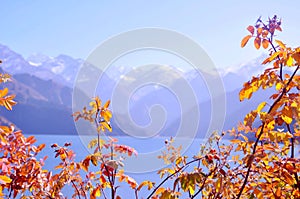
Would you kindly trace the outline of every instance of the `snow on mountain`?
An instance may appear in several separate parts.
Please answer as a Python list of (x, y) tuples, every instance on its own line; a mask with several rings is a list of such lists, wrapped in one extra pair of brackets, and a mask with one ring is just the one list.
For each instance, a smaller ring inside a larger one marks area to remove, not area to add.
[(0, 59), (6, 64), (2, 64), (1, 67), (2, 67), (7, 71), (12, 74), (21, 73), (25, 71), (30, 72), (34, 71), (34, 67), (29, 64), (21, 55), (13, 51), (9, 48), (7, 46), (3, 45), (0, 44)]
[[(60, 55), (56, 57), (51, 57), (41, 54), (33, 54), (27, 58), (28, 63), (32, 65), (37, 67), (37, 70), (41, 71), (47, 71), (47, 73), (44, 73), (43, 78), (47, 78), (46, 75), (47, 75), (52, 78), (61, 83), (67, 84), (68, 86), (72, 86), (79, 68), (80, 66), (83, 62), (83, 60), (79, 59), (75, 59), (69, 56), (65, 55)], [(34, 74), (37, 74), (42, 75), (36, 71), (35, 72)]]
[(27, 59), (28, 63), (33, 66), (39, 67), (40, 66), (44, 63), (47, 62), (47, 61), (52, 59), (53, 58), (46, 55), (39, 53), (33, 53), (35, 54), (31, 54)]
[[(185, 80), (192, 88), (200, 106), (200, 111), (202, 115), (208, 115), (211, 110), (211, 97), (215, 97), (223, 101), (222, 96), (211, 96), (207, 81), (213, 82), (220, 77), (226, 90), (220, 89), (220, 93), (226, 93), (227, 99), (227, 113), (230, 117), (225, 126), (230, 126), (241, 117), (239, 114), (244, 114), (243, 110), (250, 110), (249, 107), (253, 103), (237, 105), (238, 101), (238, 91), (242, 86), (243, 82), (247, 81), (254, 75), (256, 75), (263, 70), (261, 63), (267, 55), (262, 55), (256, 59), (239, 65), (219, 70), (219, 74), (208, 74), (194, 70), (173, 72), (169, 70), (178, 69), (174, 66), (169, 66), (164, 69), (158, 68), (144, 70), (138, 67), (118, 66), (112, 66), (108, 68), (99, 80), (96, 92), (103, 100), (110, 100), (117, 84), (119, 99), (126, 99), (129, 94), (129, 87), (130, 83), (143, 79), (147, 79), (162, 80), (173, 87), (180, 88), (182, 80)], [(7, 72), (13, 74), (21, 86), (16, 86), (16, 91), (24, 102), (22, 105), (24, 109), (34, 106), (39, 115), (53, 109), (53, 119), (59, 111), (63, 110), (64, 115), (70, 115), (72, 89), (80, 67), (85, 61), (81, 59), (76, 59), (66, 55), (60, 55), (56, 57), (52, 57), (38, 53), (31, 55), (26, 59), (6, 46), (0, 44), (0, 58), (4, 63), (0, 66)], [(175, 107), (179, 107), (176, 98), (167, 88), (160, 85), (151, 85), (142, 87), (133, 93), (130, 100), (130, 111), (135, 121), (139, 124), (149, 124), (148, 110), (152, 105), (161, 104), (166, 110), (169, 117), (163, 130), (166, 132), (175, 132), (181, 113), (185, 117), (189, 117), (189, 111), (182, 113)], [(90, 67), (90, 70), (86, 72), (82, 78), (82, 87), (85, 89), (90, 88), (89, 79), (97, 79), (96, 75), (99, 74), (96, 67)], [(199, 132), (207, 127), (207, 121), (205, 120)], [(61, 121), (65, 120), (72, 124), (71, 118), (61, 119)], [(38, 102), (41, 106), (34, 105), (28, 101)], [(58, 110), (53, 108), (59, 106), (64, 107)], [(118, 122), (128, 125), (125, 120)], [(36, 99), (29, 98), (29, 96), (36, 96)], [(261, 97), (259, 94), (257, 101), (260, 101)], [(113, 110), (115, 114), (123, 114)], [(10, 121), (16, 119), (11, 116)], [(189, 107), (192, 110), (198, 107)], [(113, 120), (111, 125), (116, 125)], [(32, 113), (34, 116), (37, 112)], [(27, 89), (29, 93), (27, 97)], [(74, 128), (70, 125), (70, 129)]]
[[(60, 55), (56, 57), (52, 57), (39, 53), (35, 53), (31, 55), (26, 59), (25, 59), (19, 54), (10, 49), (6, 46), (0, 44), (0, 59), (2, 59), (5, 64), (1, 66), (7, 71), (12, 74), (27, 73), (41, 78), (47, 80), (51, 79), (65, 85), (72, 87), (80, 67), (85, 61), (81, 59), (76, 59), (66, 55)], [(221, 69), (217, 69), (223, 81), (226, 91), (232, 91), (238, 88), (240, 88), (244, 81), (249, 80), (252, 76), (261, 72), (265, 68), (261, 66), (262, 61), (267, 57), (264, 53), (261, 56), (253, 60), (234, 66)], [(128, 66), (111, 66), (104, 72), (112, 81), (117, 82), (122, 78), (126, 78), (126, 74), (131, 71), (138, 70), (138, 67), (136, 68)], [(206, 79), (202, 77), (208, 74), (202, 74), (195, 70), (191, 70), (189, 71), (181, 71), (181, 78), (185, 78), (190, 83), (202, 81), (202, 83)], [(177, 76), (174, 80), (176, 81)], [(205, 83), (203, 85), (205, 88)]]
[(260, 74), (265, 68), (266, 67), (261, 65), (263, 64), (261, 64), (266, 57), (268, 55), (262, 54), (261, 56), (257, 57), (257, 58), (235, 66), (229, 67), (222, 69), (219, 70), (221, 75), (222, 76), (224, 85), (227, 92), (237, 90), (235, 89), (241, 88), (244, 82), (250, 80), (251, 77)]

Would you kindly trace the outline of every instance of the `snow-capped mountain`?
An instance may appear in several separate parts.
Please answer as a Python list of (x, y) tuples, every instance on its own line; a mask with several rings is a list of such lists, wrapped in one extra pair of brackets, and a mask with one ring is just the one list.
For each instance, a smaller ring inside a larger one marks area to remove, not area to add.
[[(197, 108), (189, 104), (187, 112), (181, 112), (176, 95), (163, 86), (153, 84), (149, 86), (144, 86), (133, 92), (129, 89), (130, 83), (134, 83), (140, 79), (159, 79), (173, 87), (180, 89), (182, 80), (189, 84), (198, 100), (201, 114), (205, 120), (198, 132), (203, 131), (208, 125), (206, 120), (210, 117), (211, 105), (211, 98), (213, 97), (223, 101), (222, 95), (226, 95), (226, 115), (231, 117), (225, 121), (225, 126), (229, 127), (236, 123), (237, 120), (241, 120), (244, 112), (257, 105), (251, 103), (246, 103), (238, 105), (238, 91), (244, 82), (250, 79), (252, 75), (256, 75), (262, 70), (261, 63), (265, 57), (263, 54), (261, 57), (241, 65), (220, 70), (218, 74), (208, 74), (194, 70), (186, 71), (179, 71), (172, 73), (168, 70), (176, 70), (176, 66), (169, 66), (159, 70), (155, 67), (139, 75), (141, 71), (140, 67), (133, 68), (121, 66), (113, 66), (108, 69), (99, 80), (96, 92), (103, 100), (112, 99), (113, 92), (118, 92), (118, 99), (122, 99), (129, 100), (129, 111), (134, 121), (138, 124), (145, 125), (149, 123), (149, 107), (158, 104), (164, 107), (169, 116), (163, 129), (165, 135), (169, 135), (168, 132), (174, 132), (180, 122), (180, 116), (189, 117), (189, 111)], [(71, 116), (72, 95), (74, 83), (81, 65), (85, 62), (81, 59), (76, 59), (66, 55), (60, 55), (56, 57), (52, 57), (41, 54), (33, 54), (26, 59), (6, 46), (0, 44), (0, 60), (4, 61), (1, 66), (5, 72), (12, 74), (14, 78), (14, 84), (10, 86), (12, 92), (16, 93), (18, 98), (19, 104), (13, 114), (7, 113), (4, 114), (9, 120), (31, 133), (35, 133), (44, 127), (46, 133), (60, 132), (64, 129), (67, 129), (69, 133), (74, 133), (74, 124)], [(89, 79), (97, 79), (97, 68), (90, 67), (83, 76), (81, 84), (84, 90), (89, 87)], [(220, 88), (216, 96), (211, 96), (207, 83), (213, 84), (216, 80), (223, 82), (224, 87)], [(114, 115), (125, 114), (113, 109)], [(118, 121), (118, 124), (128, 125), (127, 121)], [(112, 124), (117, 130), (119, 126), (113, 120)], [(42, 124), (37, 129), (33, 129), (36, 123)], [(29, 118), (35, 118), (35, 122), (31, 124)], [(255, 102), (261, 101), (260, 95), (256, 98)], [(51, 128), (46, 125), (51, 123)], [(51, 122), (44, 122), (48, 120)]]
[[(31, 55), (26, 59), (6, 46), (0, 44), (0, 58), (5, 64), (2, 65), (3, 69), (12, 74), (16, 74), (25, 73), (33, 75), (46, 80), (52, 80), (65, 85), (72, 87), (80, 67), (84, 62), (85, 60), (73, 58), (67, 55), (59, 55), (56, 57), (52, 57), (38, 53), (35, 53)], [(245, 63), (231, 67), (226, 67), (228, 68), (218, 70), (219, 74), (223, 81), (226, 92), (234, 90), (241, 87), (242, 83), (263, 70), (261, 64), (267, 55), (261, 55), (260, 57)], [(110, 66), (105, 73), (111, 81), (118, 82), (121, 78), (125, 78), (127, 73), (132, 71), (139, 70), (139, 67), (135, 68), (123, 66)], [(202, 81), (201, 86), (206, 87), (205, 78), (202, 77), (210, 75), (194, 70), (188, 71), (180, 71), (181, 75), (179, 78), (183, 78), (192, 84), (198, 84)], [(172, 77), (171, 75), (172, 80), (176, 81), (177, 77)], [(175, 69), (177, 67), (171, 66)]]
[[(36, 66), (37, 71), (48, 71), (48, 75), (46, 72), (43, 76), (44, 79), (48, 78), (52, 77), (50, 78), (56, 79), (62, 83), (66, 83), (68, 86), (72, 86), (79, 68), (80, 66), (83, 62), (83, 60), (79, 59), (75, 59), (69, 56), (65, 55), (60, 55), (56, 57), (51, 57), (41, 54), (33, 54), (27, 58), (27, 62), (32, 66)], [(41, 73), (36, 71), (34, 75), (41, 76), (43, 75)], [(62, 77), (63, 81), (60, 79), (56, 77)]]
[(2, 64), (1, 68), (2, 67), (7, 71), (12, 74), (23, 73), (26, 71), (28, 73), (32, 72), (36, 69), (28, 63), (21, 55), (13, 51), (6, 46), (0, 44), (0, 59), (6, 64)]
[(3, 69), (11, 74), (21, 74), (23, 73), (30, 74), (45, 80), (52, 80), (70, 87), (72, 87), (75, 78), (78, 70), (80, 66), (84, 61), (80, 59), (75, 59), (69, 56), (65, 55), (60, 55), (56, 57), (51, 57), (46, 55), (40, 54), (32, 54), (26, 59), (6, 46), (0, 44), (0, 59), (5, 63), (1, 66)]
[(225, 68), (220, 70), (220, 73), (223, 79), (224, 84), (227, 92), (232, 91), (236, 89), (241, 87), (245, 81), (248, 81), (252, 76), (256, 76), (262, 72), (265, 68), (261, 63), (265, 60), (267, 56), (266, 54), (262, 54), (261, 56), (257, 57), (257, 58), (235, 66)]

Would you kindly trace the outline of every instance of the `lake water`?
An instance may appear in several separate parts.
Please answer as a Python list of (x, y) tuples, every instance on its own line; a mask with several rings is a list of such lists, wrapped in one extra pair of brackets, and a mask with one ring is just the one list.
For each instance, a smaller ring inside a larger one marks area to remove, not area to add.
[[(145, 180), (155, 181), (158, 184), (161, 180), (156, 172), (160, 169), (166, 166), (163, 161), (157, 158), (158, 155), (160, 155), (162, 150), (164, 150), (165, 142), (166, 138), (160, 137), (147, 138), (147, 139), (129, 137), (121, 136), (117, 136), (118, 142), (120, 144), (124, 144), (133, 147), (138, 152), (138, 156), (133, 156), (125, 160), (125, 165), (124, 169), (126, 173), (132, 177), (139, 183)], [(42, 157), (46, 155), (48, 156), (45, 166), (46, 169), (51, 170), (59, 163), (59, 160), (54, 158), (54, 150), (50, 146), (54, 143), (58, 143), (61, 147), (66, 142), (72, 142), (70, 149), (74, 150), (76, 154), (76, 161), (79, 161), (85, 158), (91, 151), (86, 147), (88, 142), (96, 136), (84, 136), (60, 135), (35, 135), (37, 140), (37, 144), (45, 143), (47, 145), (40, 154)], [(181, 138), (182, 139), (175, 139), (175, 145), (184, 145), (183, 151), (185, 151), (185, 154), (191, 157), (199, 152), (200, 145), (206, 140), (198, 139), (193, 140)], [(133, 198), (133, 192), (129, 189), (127, 184), (121, 184), (122, 188), (119, 189), (118, 193), (125, 198)], [(144, 196), (148, 196), (150, 192), (144, 187), (139, 195), (140, 197)], [(64, 193), (66, 195), (70, 195), (70, 189), (66, 189)]]
[[(117, 143), (128, 145), (136, 149), (138, 153), (137, 157), (133, 156), (126, 160), (124, 169), (126, 173), (135, 179), (139, 183), (145, 180), (155, 181), (157, 184), (161, 181), (156, 171), (164, 167), (163, 161), (158, 159), (156, 155), (160, 155), (162, 150), (164, 150), (164, 143), (166, 138), (161, 137), (157, 137), (149, 138), (145, 139), (121, 136), (115, 137), (120, 141)], [(96, 137), (92, 136), (84, 136), (58, 135), (34, 135), (37, 139), (37, 144), (44, 143), (47, 145), (40, 155), (44, 156), (46, 155), (49, 157), (47, 158), (45, 168), (53, 170), (54, 166), (58, 164), (59, 160), (54, 158), (54, 150), (50, 147), (52, 143), (56, 143), (62, 146), (66, 142), (71, 142), (72, 144), (70, 148), (75, 151), (76, 155), (76, 161), (80, 161), (87, 155), (90, 153), (89, 149), (86, 147), (89, 140)], [(184, 145), (183, 149), (185, 152), (184, 154), (190, 157), (198, 153), (201, 144), (205, 143), (207, 140), (199, 139), (193, 139), (195, 140), (181, 138), (176, 141), (176, 145)], [(133, 193), (127, 185), (123, 183), (118, 191), (122, 198), (134, 198)], [(145, 196), (145, 197), (149, 195), (149, 191), (145, 188), (143, 188), (139, 195), (140, 197)], [(70, 196), (70, 189), (66, 189), (64, 194)], [(300, 155), (298, 145), (296, 155)], [(223, 143), (227, 144), (230, 142), (226, 139)]]

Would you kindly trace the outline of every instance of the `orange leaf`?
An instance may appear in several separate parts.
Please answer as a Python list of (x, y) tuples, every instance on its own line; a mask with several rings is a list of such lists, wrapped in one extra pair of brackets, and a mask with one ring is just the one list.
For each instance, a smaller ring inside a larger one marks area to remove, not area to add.
[(288, 184), (293, 185), (295, 184), (294, 179), (288, 172), (284, 171), (283, 170), (282, 174)]
[(258, 37), (256, 37), (254, 41), (254, 45), (256, 49), (259, 49), (261, 44), (261, 39)]
[(261, 27), (257, 29), (257, 34), (258, 36), (261, 35), (263, 29)]
[(268, 48), (269, 42), (267, 39), (263, 39), (262, 44), (262, 45), (264, 49)]
[(91, 161), (94, 166), (97, 166), (98, 164), (97, 159), (93, 154), (91, 157)]
[(165, 188), (161, 187), (157, 189), (155, 193), (155, 195), (158, 195), (165, 191)]
[(26, 142), (32, 144), (36, 142), (36, 140), (34, 136), (29, 136), (26, 140)]
[(109, 100), (104, 104), (103, 108), (106, 109), (107, 109), (110, 104), (110, 100)]
[(88, 172), (89, 162), (91, 158), (92, 157), (88, 156), (82, 161), (81, 166), (84, 171)]
[(6, 109), (11, 110), (12, 110), (12, 107), (10, 103), (6, 100), (3, 101), (3, 102)]
[(252, 36), (250, 35), (248, 35), (244, 37), (241, 42), (241, 47), (244, 47)]
[(300, 63), (300, 53), (298, 52), (293, 54), (292, 55), (292, 56), (295, 60), (297, 63), (298, 66)]
[(293, 120), (293, 116), (291, 107), (286, 106), (282, 109), (282, 113), (281, 117), (287, 124), (291, 124), (291, 123)]
[(46, 145), (44, 144), (42, 144), (38, 146), (37, 149), (38, 152), (42, 150)]
[(262, 33), (262, 37), (265, 38), (266, 38), (269, 32), (266, 30), (265, 29)]
[(91, 199), (96, 199), (96, 197), (100, 197), (101, 195), (100, 187), (96, 187), (98, 188), (95, 188), (92, 192), (90, 196)]
[(136, 181), (132, 178), (130, 177), (128, 175), (126, 180), (128, 184), (129, 184), (132, 189), (135, 189), (137, 185)]
[(262, 63), (263, 65), (269, 63), (270, 61), (269, 57), (265, 59)]
[(138, 186), (137, 190), (140, 191), (143, 186), (148, 186), (148, 190), (149, 190), (153, 187), (154, 183), (150, 181), (144, 181)]
[(242, 141), (238, 139), (234, 139), (229, 141), (232, 143), (240, 143)]
[(275, 28), (277, 29), (275, 30), (282, 31), (281, 27), (279, 26)]
[(281, 197), (281, 189), (282, 188), (278, 187), (275, 193), (275, 196), (279, 198)]

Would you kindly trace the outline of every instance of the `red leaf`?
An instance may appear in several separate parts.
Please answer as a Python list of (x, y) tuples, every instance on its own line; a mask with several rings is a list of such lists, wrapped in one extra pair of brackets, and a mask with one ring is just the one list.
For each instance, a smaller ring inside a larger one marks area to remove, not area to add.
[(254, 27), (250, 25), (247, 27), (247, 29), (253, 36), (254, 32)]

